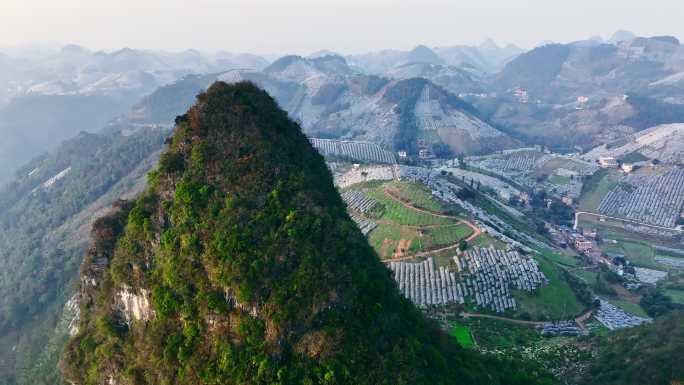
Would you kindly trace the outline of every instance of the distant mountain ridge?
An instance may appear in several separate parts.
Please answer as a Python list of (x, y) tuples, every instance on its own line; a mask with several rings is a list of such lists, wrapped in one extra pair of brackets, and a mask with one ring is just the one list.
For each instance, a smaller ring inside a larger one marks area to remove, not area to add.
[(266, 60), (255, 55), (220, 53), (209, 55), (193, 50), (173, 53), (124, 48), (113, 52), (93, 52), (77, 45), (67, 45), (58, 50), (14, 57), (0, 54), (0, 133), (4, 138), (0, 146), (0, 185), (9, 180), (17, 167), (34, 157), (55, 148), (63, 141), (72, 137), (82, 130), (92, 132), (128, 110), (133, 104), (159, 87), (173, 82), (189, 74), (198, 73), (214, 73), (235, 68), (247, 68), (260, 69), (266, 66)]

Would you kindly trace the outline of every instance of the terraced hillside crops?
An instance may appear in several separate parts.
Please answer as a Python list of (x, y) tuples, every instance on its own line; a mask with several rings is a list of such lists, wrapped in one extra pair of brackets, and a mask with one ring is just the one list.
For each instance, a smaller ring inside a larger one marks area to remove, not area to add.
[(383, 149), (378, 144), (365, 142), (345, 141), (330, 139), (323, 139), (311, 138), (310, 140), (313, 145), (322, 155), (337, 158), (347, 159), (360, 162), (395, 164), (396, 159), (393, 153)]
[(473, 234), (473, 230), (459, 218), (446, 213), (454, 211), (453, 207), (447, 205), (432, 196), (430, 190), (418, 182), (391, 181), (386, 183), (363, 185), (358, 189), (347, 190), (342, 194), (354, 219), (367, 234), (371, 244), (383, 259), (401, 258), (420, 253), (429, 252), (447, 247), (457, 247), (460, 240), (466, 239)]
[(656, 176), (631, 176), (611, 190), (603, 199), (598, 208), (598, 212), (610, 216), (628, 219), (643, 223), (671, 228), (675, 226), (676, 221), (684, 205), (684, 169), (673, 169), (663, 174)]

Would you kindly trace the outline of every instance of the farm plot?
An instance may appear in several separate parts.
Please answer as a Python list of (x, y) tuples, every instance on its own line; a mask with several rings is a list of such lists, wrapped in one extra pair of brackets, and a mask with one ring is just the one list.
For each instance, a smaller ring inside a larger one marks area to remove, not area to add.
[(359, 228), (364, 236), (366, 236), (373, 230), (377, 227), (377, 224), (374, 222), (365, 218), (360, 217), (356, 215), (352, 214), (353, 215), (350, 215), (352, 219), (356, 224)]
[(452, 270), (444, 266), (436, 267), (433, 257), (418, 263), (400, 262), (390, 262), (389, 266), (402, 293), (418, 306), (441, 305), (452, 303), (465, 304), (466, 299), (476, 307), (500, 313), (510, 309), (515, 309), (517, 305), (511, 290), (517, 290), (531, 292), (548, 283), (546, 278), (532, 258), (525, 257), (515, 251), (507, 252), (499, 250), (474, 248), (452, 258), (456, 269)]
[(531, 292), (543, 285), (548, 285), (548, 281), (534, 259), (523, 256), (516, 251), (506, 252), (494, 249), (488, 249), (474, 248), (454, 257), (457, 272), (463, 273), (465, 292), (474, 299), (474, 303), (477, 307), (489, 309), (496, 312), (503, 312), (509, 309), (517, 309), (517, 303), (511, 292), (512, 289)]
[(587, 211), (595, 211), (599, 206), (601, 202), (611, 189), (617, 185), (621, 178), (620, 172), (616, 170), (606, 169), (601, 169), (593, 175), (584, 183), (579, 204), (580, 210)]
[(383, 149), (378, 145), (374, 143), (336, 140), (332, 139), (324, 139), (310, 138), (312, 144), (322, 155), (337, 158), (347, 159), (362, 162), (396, 164), (396, 159), (393, 153)]
[(351, 190), (343, 193), (341, 196), (347, 205), (348, 208), (354, 211), (362, 214), (366, 214), (370, 212), (378, 206), (378, 202), (372, 199), (362, 192), (353, 190)]
[(419, 263), (397, 262), (390, 262), (389, 267), (392, 271), (401, 292), (417, 306), (440, 305), (444, 305), (450, 303), (464, 303), (465, 289), (462, 283), (458, 282), (455, 274), (449, 271), (443, 266), (437, 269), (432, 258), (429, 258), (424, 261)]
[(387, 188), (392, 191), (393, 194), (404, 201), (411, 202), (412, 205), (417, 207), (436, 212), (444, 212), (444, 208), (442, 204), (434, 199), (430, 190), (424, 184), (413, 182), (391, 182), (387, 184)]
[(534, 168), (538, 161), (544, 158), (544, 154), (540, 152), (531, 150), (525, 150), (523, 151), (517, 151), (506, 154), (481, 157), (470, 157), (466, 160), (478, 167), (502, 175), (506, 175), (512, 172), (531, 172)]
[(469, 327), (459, 323), (455, 321), (449, 323), (450, 330), (449, 334), (456, 339), (460, 346), (464, 348), (469, 348), (474, 346), (474, 343)]
[(451, 224), (456, 221), (451, 218), (436, 216), (429, 213), (412, 209), (386, 195), (382, 187), (368, 190), (368, 195), (372, 198), (384, 205), (385, 209), (382, 219), (388, 220), (401, 225), (423, 226), (428, 225), (440, 225)]
[(601, 298), (599, 310), (596, 313), (595, 318), (610, 330), (614, 330), (624, 328), (636, 326), (646, 323), (651, 322), (650, 318), (636, 316), (628, 314), (620, 308)]
[(598, 208), (599, 212), (606, 215), (632, 220), (647, 224), (673, 228), (684, 204), (684, 169), (675, 169), (658, 176), (630, 176), (624, 182), (619, 184), (610, 191), (601, 202)]

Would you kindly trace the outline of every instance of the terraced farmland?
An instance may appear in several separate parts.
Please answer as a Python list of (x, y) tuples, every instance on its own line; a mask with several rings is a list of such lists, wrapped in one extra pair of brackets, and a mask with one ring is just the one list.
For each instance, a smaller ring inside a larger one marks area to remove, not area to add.
[(432, 195), (429, 189), (418, 182), (393, 181), (382, 184), (362, 185), (356, 190), (347, 190), (342, 195), (354, 219), (368, 237), (370, 243), (382, 259), (402, 258), (419, 253), (436, 252), (447, 247), (456, 247), (460, 241), (467, 238), (473, 234), (473, 229), (458, 218), (442, 213), (445, 209), (444, 204)]
[(676, 221), (684, 205), (684, 169), (674, 169), (661, 175), (651, 177), (647, 176), (631, 176), (610, 191), (601, 202), (598, 208), (600, 213), (610, 216), (632, 220), (643, 223), (671, 228), (675, 226)]
[(383, 149), (378, 145), (374, 143), (336, 140), (332, 139), (323, 139), (311, 138), (310, 140), (313, 145), (322, 155), (339, 158), (352, 160), (360, 162), (395, 164), (396, 159), (393, 153)]

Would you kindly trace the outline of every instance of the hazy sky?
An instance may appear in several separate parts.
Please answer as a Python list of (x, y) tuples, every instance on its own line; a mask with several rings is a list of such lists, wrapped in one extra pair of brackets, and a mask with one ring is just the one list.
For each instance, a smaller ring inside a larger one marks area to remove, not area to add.
[(593, 35), (610, 36), (616, 29), (627, 29), (644, 36), (669, 34), (684, 39), (684, 1), (678, 0), (347, 0), (0, 0), (0, 46), (39, 42), (77, 43), (93, 49), (114, 49), (122, 47), (180, 50), (191, 48), (210, 51), (220, 50), (260, 53), (308, 53), (324, 48), (349, 53), (385, 48), (407, 49), (418, 44), (435, 45), (477, 44), (489, 36), (499, 42), (512, 42), (524, 47), (531, 47), (544, 40), (564, 42), (586, 38)]

